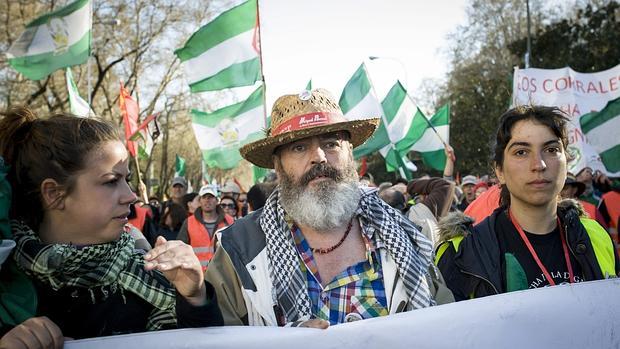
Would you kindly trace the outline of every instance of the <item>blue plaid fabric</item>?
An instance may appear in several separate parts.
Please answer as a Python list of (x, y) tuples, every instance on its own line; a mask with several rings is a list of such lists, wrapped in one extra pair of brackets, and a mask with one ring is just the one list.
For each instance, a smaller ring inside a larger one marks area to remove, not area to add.
[(327, 320), (333, 325), (345, 322), (349, 313), (349, 318), (358, 319), (363, 319), (387, 315), (388, 311), (380, 259), (372, 240), (364, 234), (362, 235), (366, 245), (366, 260), (361, 262), (346, 269), (323, 287), (315, 260), (308, 244), (299, 228), (293, 226), (291, 230), (299, 256), (301, 269), (306, 276), (306, 283), (312, 307), (312, 317)]

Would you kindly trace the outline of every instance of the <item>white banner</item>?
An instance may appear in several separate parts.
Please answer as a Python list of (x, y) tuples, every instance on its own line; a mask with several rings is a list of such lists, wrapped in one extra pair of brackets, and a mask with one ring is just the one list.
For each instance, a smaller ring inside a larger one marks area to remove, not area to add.
[(620, 97), (620, 64), (608, 70), (595, 73), (579, 73), (568, 67), (550, 70), (533, 68), (523, 69), (516, 67), (514, 73), (512, 106), (527, 105), (536, 105), (557, 106), (569, 115), (572, 121), (569, 127), (569, 142), (568, 149), (575, 159), (568, 164), (568, 171), (575, 174), (587, 166), (595, 170), (599, 170), (608, 175), (614, 175), (607, 172), (601, 161), (599, 156), (587, 142), (586, 138), (581, 129), (579, 122), (580, 116), (590, 112), (599, 111), (605, 106), (607, 102)]
[(239, 348), (248, 349), (259, 348), (282, 349), (307, 347), (311, 348), (332, 349), (352, 348), (356, 349), (371, 348), (407, 349), (414, 348), (507, 348), (620, 348), (620, 332), (617, 327), (620, 316), (620, 279), (614, 279), (551, 287), (515, 292), (422, 309), (394, 315), (332, 326), (325, 330), (302, 328), (264, 327), (222, 327), (163, 331), (70, 341), (65, 342), (65, 348), (72, 349), (146, 348), (150, 349), (169, 348), (201, 349), (206, 348)]

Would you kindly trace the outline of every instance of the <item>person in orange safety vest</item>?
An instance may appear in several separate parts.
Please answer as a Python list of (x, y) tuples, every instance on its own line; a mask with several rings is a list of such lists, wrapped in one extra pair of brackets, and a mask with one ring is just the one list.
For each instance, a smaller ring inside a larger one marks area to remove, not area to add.
[(192, 246), (202, 266), (204, 272), (207, 268), (208, 264), (213, 257), (215, 249), (214, 235), (216, 231), (226, 227), (234, 222), (233, 218), (223, 212), (219, 205), (218, 195), (216, 186), (212, 185), (205, 185), (199, 190), (200, 205), (191, 216), (185, 220), (178, 234), (178, 239)]

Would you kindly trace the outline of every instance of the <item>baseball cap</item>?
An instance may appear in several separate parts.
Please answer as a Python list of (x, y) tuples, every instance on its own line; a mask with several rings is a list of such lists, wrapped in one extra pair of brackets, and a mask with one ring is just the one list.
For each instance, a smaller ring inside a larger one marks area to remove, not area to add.
[(215, 197), (219, 196), (217, 194), (217, 188), (213, 185), (205, 185), (201, 187), (199, 191), (199, 196), (202, 197), (203, 195), (210, 194)]
[(224, 186), (220, 188), (220, 192), (227, 193), (234, 193), (238, 194), (240, 193), (240, 189), (238, 185), (233, 182), (227, 182)]
[(472, 175), (468, 175), (464, 177), (461, 184), (462, 186), (470, 184), (475, 185), (479, 182), (478, 181), (476, 177)]
[(187, 180), (183, 177), (175, 177), (172, 181), (171, 187), (172, 186), (179, 184), (186, 188), (187, 188)]

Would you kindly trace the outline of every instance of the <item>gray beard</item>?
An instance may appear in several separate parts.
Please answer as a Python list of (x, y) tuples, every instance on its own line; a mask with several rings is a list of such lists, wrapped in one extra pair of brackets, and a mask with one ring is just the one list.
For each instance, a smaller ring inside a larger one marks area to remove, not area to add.
[(320, 232), (327, 231), (346, 225), (353, 216), (357, 209), (361, 195), (357, 180), (353, 178), (344, 179), (339, 182), (331, 180), (320, 182), (314, 189), (307, 186), (302, 187), (293, 182), (290, 177), (282, 173), (280, 177), (280, 199), (282, 206), (288, 214), (296, 223), (310, 227)]

